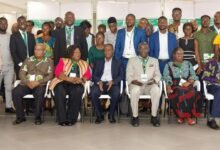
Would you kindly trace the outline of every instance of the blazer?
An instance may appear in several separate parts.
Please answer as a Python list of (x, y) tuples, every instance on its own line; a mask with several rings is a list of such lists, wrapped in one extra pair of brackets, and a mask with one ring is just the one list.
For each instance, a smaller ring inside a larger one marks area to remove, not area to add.
[[(54, 64), (57, 65), (59, 61), (60, 58), (67, 57), (68, 55), (66, 44), (66, 36), (65, 27), (61, 29), (56, 31), (55, 38), (56, 39), (55, 43), (54, 52), (53, 50), (54, 56)], [(81, 59), (85, 60), (86, 62), (88, 55), (88, 48), (86, 38), (83, 29), (79, 27), (75, 26), (74, 27), (74, 44), (78, 45), (80, 49), (81, 53)]]
[[(149, 50), (150, 48), (149, 56), (153, 57), (158, 59), (160, 50), (159, 35), (159, 31), (158, 31), (154, 33), (150, 36), (149, 43)], [(174, 34), (170, 32), (168, 32), (168, 47), (169, 59), (172, 59), (172, 54), (173, 50), (177, 47), (177, 42), (175, 34)]]
[[(122, 28), (124, 29), (120, 29), (117, 34), (115, 47), (114, 58), (118, 60), (120, 60), (122, 58), (125, 45), (126, 28)], [(136, 55), (138, 55), (138, 47), (139, 43), (144, 42), (146, 42), (147, 41), (145, 31), (139, 28), (135, 27), (134, 32), (134, 37), (133, 41), (135, 50), (136, 51)]]
[[(124, 70), (121, 62), (122, 61), (116, 60), (112, 58), (112, 63), (111, 68), (112, 78), (115, 85), (120, 85), (121, 80), (123, 80), (124, 72)], [(93, 72), (92, 75), (92, 80), (95, 84), (96, 83), (100, 81), (102, 76), (104, 72), (105, 63), (105, 59), (103, 59), (95, 61), (94, 66)]]
[[(22, 36), (19, 31), (17, 32), (12, 34), (10, 38), (10, 49), (13, 61), (14, 61), (15, 67), (18, 67), (19, 62), (20, 63), (24, 63), (23, 62), (27, 57), (27, 48), (24, 41)], [(35, 38), (33, 34), (27, 32), (28, 47), (29, 57), (31, 57), (34, 53), (35, 43), (36, 45), (35, 41)]]
[[(134, 79), (135, 80), (141, 81), (141, 74), (144, 74), (143, 67), (141, 62), (139, 56), (135, 56), (137, 57), (130, 58), (128, 62), (126, 73), (126, 79), (129, 85), (131, 85), (131, 83)], [(158, 83), (161, 79), (161, 76), (159, 68), (159, 63), (157, 59), (150, 57), (149, 56), (148, 62), (146, 68), (146, 72), (144, 73), (148, 75), (147, 76), (148, 80), (153, 79)]]

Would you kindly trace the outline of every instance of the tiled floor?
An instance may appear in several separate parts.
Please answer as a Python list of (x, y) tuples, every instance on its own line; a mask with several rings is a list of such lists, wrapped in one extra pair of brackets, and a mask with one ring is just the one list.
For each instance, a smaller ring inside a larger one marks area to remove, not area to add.
[[(102, 124), (98, 125), (90, 123), (88, 117), (84, 123), (78, 123), (74, 126), (70, 127), (59, 127), (54, 121), (54, 117), (45, 117), (45, 123), (40, 126), (33, 125), (33, 117), (28, 117), (26, 122), (20, 125), (13, 126), (11, 122), (15, 119), (15, 115), (6, 115), (1, 111), (0, 114), (0, 150), (218, 150), (220, 147), (220, 131), (210, 130), (205, 124), (205, 119), (200, 119), (197, 126), (178, 125), (174, 122), (168, 126), (167, 119), (162, 119), (162, 124), (160, 128), (153, 128), (149, 122), (149, 119), (141, 120), (141, 125), (137, 129), (131, 126), (128, 119), (122, 120), (121, 123), (111, 124), (106, 121)], [(3, 108), (1, 103), (1, 109)]]

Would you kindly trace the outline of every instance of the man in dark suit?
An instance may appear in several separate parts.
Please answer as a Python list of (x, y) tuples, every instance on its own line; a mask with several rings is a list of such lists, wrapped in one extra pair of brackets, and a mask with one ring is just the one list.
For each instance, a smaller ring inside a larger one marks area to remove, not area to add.
[(81, 58), (86, 61), (88, 56), (88, 51), (86, 38), (84, 33), (83, 29), (74, 25), (75, 20), (75, 16), (74, 13), (69, 11), (65, 15), (65, 27), (57, 31), (55, 37), (56, 39), (54, 51), (54, 62), (56, 66), (58, 62), (61, 57), (66, 57), (68, 53), (67, 48), (71, 45), (75, 45), (79, 46), (81, 53)]
[(94, 82), (94, 86), (92, 88), (92, 102), (95, 108), (97, 118), (95, 122), (97, 124), (101, 123), (104, 119), (101, 104), (99, 97), (102, 94), (107, 94), (111, 97), (110, 102), (109, 119), (110, 123), (115, 123), (116, 121), (114, 117), (114, 113), (118, 103), (120, 94), (120, 82), (123, 78), (123, 70), (122, 63), (118, 60), (113, 59), (113, 52), (114, 54), (113, 46), (110, 44), (106, 44), (104, 48), (105, 58), (106, 59), (99, 60), (94, 63), (94, 68), (93, 72), (92, 81)]
[(35, 43), (35, 39), (33, 34), (28, 32), (26, 32), (26, 19), (24, 16), (20, 16), (17, 20), (19, 30), (11, 35), (10, 40), (10, 49), (12, 57), (13, 58), (16, 75), (17, 80), (19, 78), (18, 74), (19, 74), (20, 67), (22, 66), (22, 62), (27, 58), (33, 55), (34, 51)]

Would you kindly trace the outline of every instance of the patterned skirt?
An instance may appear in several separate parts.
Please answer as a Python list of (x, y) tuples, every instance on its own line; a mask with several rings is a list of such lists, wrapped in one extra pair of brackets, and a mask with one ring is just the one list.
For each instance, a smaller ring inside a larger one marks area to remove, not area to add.
[(168, 95), (169, 100), (171, 107), (174, 111), (178, 118), (182, 118), (196, 117), (196, 118), (201, 116), (202, 101), (199, 92), (196, 91), (193, 86), (185, 87), (173, 86), (172, 89), (174, 92)]

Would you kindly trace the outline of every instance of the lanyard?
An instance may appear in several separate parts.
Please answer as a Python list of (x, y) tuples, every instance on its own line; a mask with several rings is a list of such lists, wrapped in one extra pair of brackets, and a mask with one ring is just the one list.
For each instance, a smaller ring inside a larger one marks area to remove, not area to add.
[(182, 77), (182, 63), (180, 64), (173, 64), (179, 69), (180, 77), (181, 79)]
[(131, 32), (130, 30), (131, 33), (129, 37), (129, 35), (127, 31), (126, 30), (126, 35), (129, 40), (129, 50), (131, 50), (131, 44), (133, 39), (134, 33), (134, 27)]
[(141, 57), (139, 57), (140, 61), (141, 59), (144, 75), (146, 71), (147, 62), (148, 64), (149, 57), (148, 57), (145, 59), (144, 59)]
[(72, 65), (71, 69), (72, 71), (76, 68), (77, 64), (76, 62), (72, 60)]

